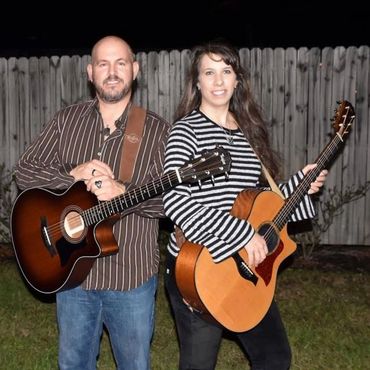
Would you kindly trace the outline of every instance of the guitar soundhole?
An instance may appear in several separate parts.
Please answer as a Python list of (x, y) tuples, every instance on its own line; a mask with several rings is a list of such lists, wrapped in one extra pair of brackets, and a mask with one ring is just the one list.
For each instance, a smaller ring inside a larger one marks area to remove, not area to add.
[(280, 239), (279, 234), (271, 224), (267, 223), (262, 225), (261, 226), (258, 231), (259, 234), (264, 237), (266, 242), (269, 253), (270, 254), (275, 251), (276, 247), (277, 247)]
[(86, 236), (87, 230), (83, 219), (81, 215), (82, 210), (73, 207), (69, 207), (65, 209), (63, 215), (62, 213), (63, 234), (66, 239), (67, 240), (72, 243), (78, 243)]

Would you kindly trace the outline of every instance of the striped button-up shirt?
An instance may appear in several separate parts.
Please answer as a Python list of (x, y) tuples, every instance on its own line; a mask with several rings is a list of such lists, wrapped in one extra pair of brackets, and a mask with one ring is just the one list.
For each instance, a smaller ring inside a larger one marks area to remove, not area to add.
[[(97, 99), (86, 102), (69, 106), (57, 112), (38, 137), (27, 149), (21, 157), (15, 171), (17, 183), (20, 189), (32, 187), (43, 187), (51, 189), (64, 189), (74, 184), (74, 178), (68, 174), (74, 167), (95, 158), (104, 162), (112, 168), (117, 179), (119, 175), (121, 155), (127, 114), (127, 109), (117, 123), (117, 128), (105, 141), (103, 129), (105, 125), (99, 112)], [(99, 289), (128, 290), (138, 287), (158, 272), (159, 261), (158, 234), (158, 217), (164, 217), (162, 196), (156, 196), (131, 208), (114, 224), (113, 231), (119, 247), (119, 252), (115, 255), (97, 258), (89, 274), (81, 286), (87, 289)], [(143, 185), (163, 176), (164, 146), (171, 125), (153, 112), (147, 111), (142, 139), (131, 183), (127, 185), (127, 190)]]

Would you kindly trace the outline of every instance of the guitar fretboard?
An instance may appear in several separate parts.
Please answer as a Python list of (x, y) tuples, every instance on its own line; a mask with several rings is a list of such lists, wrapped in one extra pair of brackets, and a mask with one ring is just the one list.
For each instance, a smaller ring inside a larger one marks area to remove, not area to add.
[(90, 226), (110, 217), (120, 213), (146, 200), (156, 196), (170, 189), (180, 183), (180, 181), (176, 171), (172, 171), (160, 178), (142, 186), (134, 189), (126, 193), (116, 197), (109, 201), (102, 202), (91, 208), (82, 212), (81, 215), (86, 225)]
[(291, 196), (286, 200), (285, 204), (278, 213), (275, 217), (273, 221), (277, 228), (281, 230), (288, 221), (289, 217), (294, 211), (302, 199), (309, 189), (311, 184), (317, 177), (320, 173), (333, 159), (338, 151), (339, 148), (343, 145), (343, 141), (339, 134), (336, 134), (326, 147), (318, 157), (315, 162), (317, 165), (314, 169), (308, 172)]

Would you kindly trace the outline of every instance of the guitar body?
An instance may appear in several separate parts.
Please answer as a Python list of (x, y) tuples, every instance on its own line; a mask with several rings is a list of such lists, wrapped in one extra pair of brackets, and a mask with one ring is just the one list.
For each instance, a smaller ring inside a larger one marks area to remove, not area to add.
[[(17, 199), (12, 211), (11, 224), (13, 245), (18, 264), (25, 278), (34, 289), (43, 293), (52, 293), (79, 285), (87, 276), (96, 258), (118, 252), (118, 247), (112, 231), (112, 226), (116, 219), (112, 217), (97, 224), (93, 227), (85, 227), (79, 216), (81, 212), (98, 204), (95, 195), (87, 191), (84, 182), (77, 182), (64, 192), (59, 194), (43, 188), (33, 188), (23, 191)], [(47, 238), (43, 232), (44, 227), (48, 227), (49, 232)]]
[(181, 167), (168, 173), (161, 177), (103, 202), (98, 202), (96, 196), (87, 190), (83, 181), (77, 182), (61, 194), (42, 188), (31, 188), (24, 191), (17, 197), (13, 206), (11, 217), (11, 232), (14, 250), (20, 270), (27, 281), (35, 290), (47, 294), (74, 287), (82, 283), (88, 274), (96, 258), (111, 255), (117, 253), (119, 249), (113, 233), (113, 224), (119, 220), (121, 212), (162, 193), (182, 182), (194, 182), (229, 171), (231, 163), (231, 156), (224, 148), (216, 147), (215, 149), (202, 151), (199, 156), (187, 162)]
[[(176, 262), (176, 279), (178, 287), (185, 300), (193, 307), (209, 318), (209, 315), (229, 330), (236, 332), (241, 332), (249, 330), (259, 323), (265, 315), (273, 299), (276, 283), (278, 268), (283, 261), (296, 250), (296, 245), (288, 236), (285, 225), (268, 244), (269, 253), (265, 260), (256, 268), (251, 269), (258, 280), (254, 281), (247, 279), (240, 274), (234, 259), (230, 257), (220, 263), (214, 263), (206, 247), (186, 241), (182, 246)], [(271, 221), (285, 202), (273, 191), (263, 191), (256, 189), (246, 189), (239, 194), (230, 213), (237, 218), (248, 220), (257, 231), (262, 235), (266, 226), (271, 227)], [(238, 254), (247, 264), (248, 258), (246, 250), (242, 249)]]

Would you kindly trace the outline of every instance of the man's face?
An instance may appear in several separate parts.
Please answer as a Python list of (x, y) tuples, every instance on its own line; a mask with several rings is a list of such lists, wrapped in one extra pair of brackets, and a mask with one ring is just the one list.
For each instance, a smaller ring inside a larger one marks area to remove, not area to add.
[(138, 65), (136, 61), (134, 61), (131, 51), (127, 45), (117, 40), (109, 40), (98, 46), (94, 51), (91, 67), (88, 71), (90, 79), (94, 85), (98, 96), (101, 100), (107, 103), (114, 103), (120, 101), (131, 92), (133, 80), (135, 79), (138, 72)]

